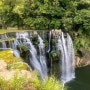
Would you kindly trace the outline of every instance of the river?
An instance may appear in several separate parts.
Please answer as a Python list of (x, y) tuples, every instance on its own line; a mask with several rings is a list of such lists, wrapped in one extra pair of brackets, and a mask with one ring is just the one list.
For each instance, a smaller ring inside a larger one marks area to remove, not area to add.
[(75, 70), (76, 76), (76, 78), (70, 82), (65, 85), (69, 88), (66, 90), (90, 90), (90, 64), (89, 66), (85, 66), (85, 67), (78, 68)]

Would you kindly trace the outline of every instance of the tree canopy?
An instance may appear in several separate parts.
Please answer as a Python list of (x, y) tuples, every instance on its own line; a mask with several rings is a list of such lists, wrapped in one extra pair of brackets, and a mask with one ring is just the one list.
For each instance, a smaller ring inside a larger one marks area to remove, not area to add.
[(15, 26), (22, 27), (26, 29), (51, 29), (55, 28), (57, 29), (62, 28), (68, 31), (69, 30), (77, 30), (83, 28), (81, 29), (85, 30), (83, 31), (88, 33), (88, 31), (90, 28), (90, 1), (88, 0), (13, 0), (15, 1), (9, 0), (0, 0), (0, 24), (2, 24), (2, 27), (7, 28), (5, 27), (11, 26)]

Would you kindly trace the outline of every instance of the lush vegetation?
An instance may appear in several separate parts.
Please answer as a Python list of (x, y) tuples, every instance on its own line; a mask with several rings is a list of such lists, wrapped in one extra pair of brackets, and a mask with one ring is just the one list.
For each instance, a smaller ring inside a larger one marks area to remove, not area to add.
[(1, 76), (0, 79), (0, 90), (22, 90), (22, 84), (24, 83), (25, 79), (21, 77), (18, 78), (18, 75), (16, 73), (13, 79), (9, 81), (5, 81)]
[(31, 31), (29, 30), (15, 30), (17, 29), (13, 30), (9, 29), (11, 30), (1, 29), (0, 30), (0, 34), (3, 34), (16, 32), (20, 32)]
[(60, 28), (70, 33), (72, 36), (75, 42), (75, 46), (76, 50), (81, 47), (83, 47), (87, 49), (90, 49), (89, 47), (90, 43), (89, 41), (90, 37), (90, 0), (13, 0), (15, 1), (9, 0), (0, 0), (0, 26), (1, 28), (14, 27), (18, 27), (20, 29), (39, 29), (37, 30), (44, 29), (58, 29)]
[[(6, 81), (1, 77), (0, 78), (0, 90), (61, 90), (62, 88), (62, 83), (61, 85), (59, 81), (58, 81), (53, 77), (48, 78), (47, 80), (43, 82), (44, 81), (42, 81), (37, 78), (31, 79), (32, 78), (27, 79), (26, 77), (19, 77), (17, 73), (14, 75), (14, 78), (12, 80)], [(65, 90), (67, 88), (63, 89)]]
[[(63, 0), (65, 1), (59, 0), (53, 0), (52, 2), (49, 0), (13, 0), (15, 1), (9, 0), (0, 0), (0, 24), (1, 24), (3, 28), (10, 26), (15, 26), (28, 28), (35, 29), (42, 29), (59, 28), (64, 28), (66, 30), (73, 30), (73, 29), (78, 31), (79, 29), (83, 30), (83, 32), (88, 33), (88, 32), (90, 28), (90, 21), (89, 23), (90, 15), (90, 1), (88, 0)], [(90, 35), (90, 32), (89, 33)]]
[[(9, 27), (18, 27), (18, 29), (41, 30), (59, 29), (61, 28), (64, 32), (68, 32), (71, 34), (72, 38), (74, 41), (74, 46), (76, 51), (80, 49), (80, 48), (84, 48), (88, 50), (90, 50), (90, 0), (0, 0), (0, 28), (2, 29), (6, 29)], [(1, 77), (0, 80), (0, 90), (30, 90), (28, 89), (37, 90), (59, 90), (61, 89), (61, 85), (59, 81), (52, 77), (45, 79), (47, 80), (43, 82), (37, 78), (35, 79), (26, 81), (24, 77), (20, 78), (18, 78), (18, 75), (14, 75), (16, 76), (10, 81), (4, 81)], [(29, 68), (24, 64), (16, 64), (14, 63), (20, 62), (24, 62), (21, 58), (17, 58), (13, 56), (13, 51), (9, 50), (5, 51), (0, 51), (0, 59), (1, 59), (5, 60), (8, 64), (8, 67), (11, 68), (25, 69), (29, 70)], [(20, 32), (17, 30), (7, 30), (9, 31), (4, 30), (0, 30), (0, 34), (2, 34), (8, 32)], [(53, 59), (54, 58), (58, 57), (58, 52), (56, 51), (50, 53)], [(21, 45), (18, 47), (24, 49), (25, 52), (26, 50), (27, 52), (28, 48), (22, 45)], [(0, 42), (12, 40), (14, 40), (14, 38), (9, 38), (5, 40), (0, 40)], [(24, 86), (25, 84), (25, 88)]]
[(5, 51), (0, 51), (0, 60), (4, 60), (8, 65), (8, 69), (9, 68), (21, 69), (30, 70), (28, 66), (22, 62), (24, 62), (24, 60), (23, 59), (15, 57), (13, 54), (13, 50), (3, 50)]
[[(38, 73), (35, 71), (28, 71), (32, 74), (35, 74), (33, 76), (35, 77), (33, 78), (29, 78), (22, 76), (24, 75), (20, 76), (20, 74), (18, 72), (21, 70), (26, 69), (24, 70), (29, 70), (26, 64), (22, 64), (22, 63), (19, 64), (18, 62), (22, 62), (24, 61), (20, 58), (16, 58), (18, 57), (13, 56), (13, 51), (11, 50), (3, 50), (5, 51), (0, 51), (0, 60), (4, 60), (7, 64), (8, 66), (7, 70), (9, 70), (13, 68), (13, 70), (16, 70), (15, 73), (14, 77), (9, 80), (5, 80), (0, 74), (0, 90), (61, 90), (62, 86), (62, 84), (53, 76), (52, 76), (48, 78), (44, 81), (40, 80), (39, 77)], [(15, 63), (18, 63), (18, 64), (15, 65)], [(2, 72), (1, 70), (0, 73)]]

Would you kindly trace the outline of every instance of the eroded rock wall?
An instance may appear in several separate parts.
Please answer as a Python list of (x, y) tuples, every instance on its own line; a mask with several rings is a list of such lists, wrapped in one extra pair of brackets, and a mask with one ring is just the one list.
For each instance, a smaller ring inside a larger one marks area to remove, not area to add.
[(75, 66), (77, 67), (81, 67), (85, 66), (90, 65), (90, 51), (88, 51), (84, 49), (80, 49), (75, 56)]

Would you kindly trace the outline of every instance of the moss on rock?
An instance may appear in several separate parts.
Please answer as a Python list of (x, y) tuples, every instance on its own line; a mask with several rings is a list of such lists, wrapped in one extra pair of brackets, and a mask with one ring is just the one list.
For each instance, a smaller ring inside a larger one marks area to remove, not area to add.
[[(3, 50), (5, 51), (0, 51), (0, 60), (4, 60), (8, 65), (9, 68), (24, 69), (29, 70), (31, 69), (27, 66), (29, 65), (23, 64), (24, 63), (22, 58), (18, 58), (13, 55), (13, 50)], [(14, 66), (14, 63), (18, 63), (19, 62), (23, 62), (19, 64), (15, 64)]]

